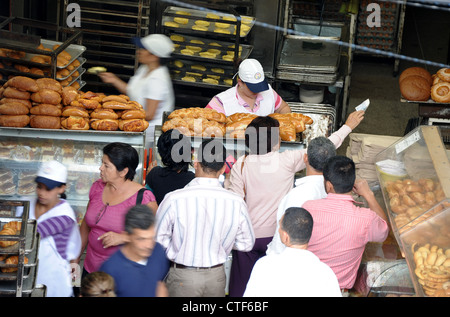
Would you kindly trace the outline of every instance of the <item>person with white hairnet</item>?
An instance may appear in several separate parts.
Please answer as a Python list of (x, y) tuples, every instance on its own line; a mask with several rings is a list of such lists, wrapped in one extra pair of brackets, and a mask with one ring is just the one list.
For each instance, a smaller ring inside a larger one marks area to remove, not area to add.
[(213, 97), (205, 108), (210, 108), (229, 116), (235, 113), (252, 113), (261, 116), (266, 116), (272, 113), (290, 113), (291, 110), (289, 106), (275, 91), (267, 81), (265, 77), (262, 65), (255, 59), (248, 58), (240, 63), (237, 75), (237, 85), (222, 92)]
[(146, 131), (146, 143), (145, 148), (152, 147), (154, 140), (154, 127), (161, 124), (164, 111), (170, 112), (174, 110), (175, 104), (175, 99), (172, 82), (168, 69), (165, 65), (166, 61), (170, 58), (174, 48), (173, 42), (166, 36), (162, 34), (152, 34), (142, 38), (135, 38), (134, 41), (139, 48), (137, 56), (140, 65), (135, 74), (127, 83), (114, 74), (109, 72), (103, 72), (98, 74), (101, 79), (106, 83), (110, 83), (120, 92), (127, 95), (131, 100), (139, 102), (144, 108), (146, 112), (145, 120), (149, 121), (149, 126)]

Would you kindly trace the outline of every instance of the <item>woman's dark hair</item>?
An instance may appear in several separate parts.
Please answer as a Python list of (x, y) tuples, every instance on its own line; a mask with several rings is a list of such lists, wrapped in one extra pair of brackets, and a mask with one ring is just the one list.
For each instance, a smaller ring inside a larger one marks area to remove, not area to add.
[(162, 163), (171, 170), (179, 172), (187, 172), (191, 163), (191, 144), (189, 139), (176, 129), (170, 129), (162, 134), (159, 138), (157, 144), (158, 152), (161, 158)]
[(354, 162), (349, 158), (345, 156), (335, 156), (328, 159), (324, 167), (323, 172), (324, 179), (332, 184), (336, 193), (341, 194), (350, 192), (353, 188), (355, 181), (356, 177), (355, 166)]
[(197, 159), (201, 166), (204, 171), (209, 173), (212, 172), (217, 172), (221, 170), (225, 163), (226, 159), (226, 150), (222, 142), (218, 140), (211, 138), (212, 139), (207, 139), (203, 141), (200, 145), (198, 149)]
[(132, 234), (134, 229), (146, 230), (155, 224), (155, 216), (152, 210), (146, 205), (140, 204), (134, 206), (130, 208), (125, 217), (125, 231), (130, 234)]
[(295, 245), (303, 245), (308, 243), (311, 237), (312, 232), (313, 228), (313, 219), (310, 213), (306, 209), (299, 207), (291, 207), (286, 209), (285, 213), (281, 222), (281, 227), (289, 236), (291, 243)]
[(279, 124), (278, 120), (268, 116), (259, 116), (252, 120), (245, 130), (245, 144), (247, 148), (251, 154), (256, 154), (261, 155), (266, 154), (272, 151), (273, 147), (278, 144), (279, 140)]
[(125, 176), (125, 179), (133, 180), (136, 174), (136, 169), (139, 163), (139, 156), (137, 151), (131, 145), (124, 143), (118, 142), (114, 142), (107, 145), (103, 148), (103, 154), (106, 155), (118, 171), (122, 171), (126, 168), (128, 168), (128, 172)]

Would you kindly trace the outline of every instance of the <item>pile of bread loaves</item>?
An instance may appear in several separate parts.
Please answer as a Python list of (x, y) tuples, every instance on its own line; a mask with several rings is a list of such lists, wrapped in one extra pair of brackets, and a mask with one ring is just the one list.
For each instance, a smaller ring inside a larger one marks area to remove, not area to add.
[[(227, 117), (223, 114), (211, 109), (194, 107), (192, 108), (186, 108), (178, 109), (169, 114), (168, 119), (162, 126), (162, 131), (164, 132), (170, 129), (176, 129), (185, 135), (189, 136), (210, 137), (222, 137), (227, 136), (231, 138), (245, 138), (245, 130), (250, 123), (257, 115), (249, 113), (236, 113)], [(309, 117), (300, 113), (288, 113), (284, 114), (276, 113), (268, 115), (278, 120), (279, 124), (280, 137), (284, 141), (295, 141), (297, 137), (297, 133), (301, 133), (306, 129), (306, 125), (312, 124), (313, 120)]]
[(428, 101), (430, 98), (437, 103), (450, 103), (450, 68), (442, 68), (432, 75), (431, 75), (429, 71), (421, 67), (412, 67), (404, 70), (399, 77), (400, 90), (403, 97), (408, 100), (413, 101)]
[(127, 95), (113, 95), (107, 96), (101, 93), (82, 92), (70, 86), (63, 87), (58, 81), (50, 78), (33, 79), (25, 76), (15, 76), (8, 80), (0, 90), (0, 126), (7, 127), (27, 127), (43, 129), (92, 130), (113, 131), (120, 130), (130, 132), (141, 132), (148, 128), (148, 123), (145, 119), (145, 112), (142, 106), (134, 101), (130, 101)]

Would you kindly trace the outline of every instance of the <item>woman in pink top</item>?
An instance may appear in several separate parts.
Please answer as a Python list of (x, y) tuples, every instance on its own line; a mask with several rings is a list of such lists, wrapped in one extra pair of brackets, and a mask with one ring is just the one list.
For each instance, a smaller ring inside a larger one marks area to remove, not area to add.
[[(279, 152), (280, 142), (278, 121), (270, 117), (258, 117), (253, 120), (247, 128), (245, 135), (245, 142), (250, 151), (249, 155), (240, 157), (232, 167), (230, 178), (230, 184), (228, 189), (242, 196), (246, 200), (256, 239), (253, 250), (249, 252), (233, 251), (233, 258), (230, 275), (229, 295), (233, 297), (242, 297), (252, 269), (255, 262), (266, 253), (267, 246), (271, 241), (276, 229), (276, 214), (280, 201), (293, 187), (295, 173), (306, 167), (303, 157), (306, 153), (306, 149)], [(364, 116), (364, 111), (355, 111), (349, 115), (345, 124), (339, 130), (332, 134), (329, 138), (337, 148), (341, 145), (345, 138), (362, 120)]]
[[(100, 168), (100, 179), (94, 182), (89, 193), (89, 201), (85, 216), (80, 229), (82, 238), (82, 253), (86, 248), (86, 256), (84, 263), (83, 275), (97, 271), (101, 264), (119, 248), (117, 247), (125, 242), (126, 237), (123, 233), (125, 216), (129, 209), (138, 203), (138, 193), (145, 186), (133, 181), (139, 161), (138, 153), (133, 147), (125, 143), (115, 142), (104, 146), (102, 164)], [(153, 193), (146, 189), (143, 193), (141, 203), (146, 204), (156, 213), (157, 207)]]

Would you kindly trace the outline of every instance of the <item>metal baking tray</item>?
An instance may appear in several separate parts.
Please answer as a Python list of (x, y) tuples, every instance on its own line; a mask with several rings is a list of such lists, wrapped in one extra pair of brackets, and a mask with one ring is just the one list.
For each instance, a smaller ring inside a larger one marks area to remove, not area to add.
[[(314, 72), (335, 73), (337, 72), (340, 58), (340, 47), (333, 43), (321, 40), (316, 37), (299, 37), (287, 35), (284, 39), (281, 53), (279, 63), (277, 67), (280, 70), (290, 70)], [(306, 43), (323, 44), (318, 48), (306, 48), (302, 46)]]
[[(35, 266), (30, 267), (30, 271), (28, 275), (28, 278), (24, 278), (22, 281), (21, 290), (22, 294), (31, 294), (33, 291), (36, 285), (37, 269), (37, 265)], [(17, 281), (5, 281), (1, 283), (0, 284), (0, 296), (7, 295), (15, 295), (17, 292)]]
[(319, 36), (322, 38), (324, 38), (336, 40), (340, 40), (342, 35), (342, 28), (344, 25), (343, 23), (326, 21), (312, 20), (305, 19), (299, 18), (295, 18), (293, 22), (294, 31), (304, 33), (300, 35), (306, 36), (310, 35), (315, 36)]
[[(0, 247), (0, 254), (10, 254), (14, 255), (19, 253), (20, 243), (20, 239), (21, 240), (25, 239), (25, 251), (24, 249), (25, 254), (31, 253), (35, 244), (36, 234), (37, 227), (36, 220), (32, 219), (28, 219), (26, 223), (26, 227), (22, 227), (21, 233), (17, 235), (13, 236), (6, 235), (4, 236), (0, 236), (0, 241), (19, 241), (19, 242), (14, 245), (4, 248)], [(2, 224), (6, 223), (10, 221), (17, 221), (21, 218), (4, 218), (4, 217), (0, 219)]]
[(311, 73), (305, 73), (293, 71), (276, 71), (276, 78), (279, 79), (300, 82), (314, 83), (329, 84), (334, 84), (338, 77), (338, 73), (327, 74)]
[[(78, 60), (80, 63), (80, 65), (76, 68), (71, 71), (70, 72), (68, 76), (60, 78), (56, 78), (56, 80), (61, 81), (63, 81), (67, 79), (72, 76), (72, 74), (76, 71), (78, 71), (80, 74), (81, 76), (81, 71), (85, 72), (86, 70), (82, 67), (83, 65), (87, 60), (86, 58), (79, 57)], [(78, 75), (77, 79), (79, 77)]]
[[(234, 21), (223, 20), (223, 16), (234, 17), (234, 15), (222, 13), (219, 14), (210, 12), (219, 16), (219, 19), (209, 18), (206, 17), (208, 13), (207, 11), (203, 11), (186, 8), (169, 6), (165, 10), (162, 19), (162, 26), (174, 30), (188, 30), (194, 32), (208, 33), (209, 34), (219, 36), (232, 36), (239, 21)], [(240, 37), (246, 37), (251, 30), (255, 22), (255, 18), (250, 16), (239, 16), (243, 19), (250, 22), (246, 24), (242, 23), (250, 28), (243, 33), (241, 28)], [(201, 20), (210, 22), (210, 24), (205, 31), (195, 30), (192, 29), (196, 20)], [(178, 18), (188, 18), (188, 24), (183, 24), (177, 23), (179, 27), (166, 26), (166, 22), (174, 22), (174, 18)], [(218, 33), (213, 31), (216, 29), (215, 22), (222, 23), (226, 23), (230, 25), (228, 28), (218, 28), (228, 33)]]
[[(180, 58), (187, 58), (202, 61), (218, 61), (231, 64), (233, 63), (233, 60), (224, 60), (222, 56), (228, 55), (227, 52), (235, 52), (234, 44), (224, 41), (207, 39), (198, 37), (175, 34), (183, 37), (185, 41), (179, 41), (173, 40), (174, 44), (180, 46), (177, 46), (172, 54), (173, 57)], [(254, 47), (250, 45), (240, 44), (238, 49), (242, 49), (239, 58), (243, 60), (247, 58), (251, 53)], [(214, 58), (202, 57), (199, 53), (208, 51), (210, 49), (216, 49), (221, 52)], [(181, 54), (181, 50), (186, 49), (186, 46), (190, 46), (195, 47), (202, 50), (198, 52), (194, 52), (194, 55)], [(193, 43), (190, 41), (200, 41), (205, 44), (201, 44)], [(218, 44), (221, 46), (213, 45), (210, 44)]]

